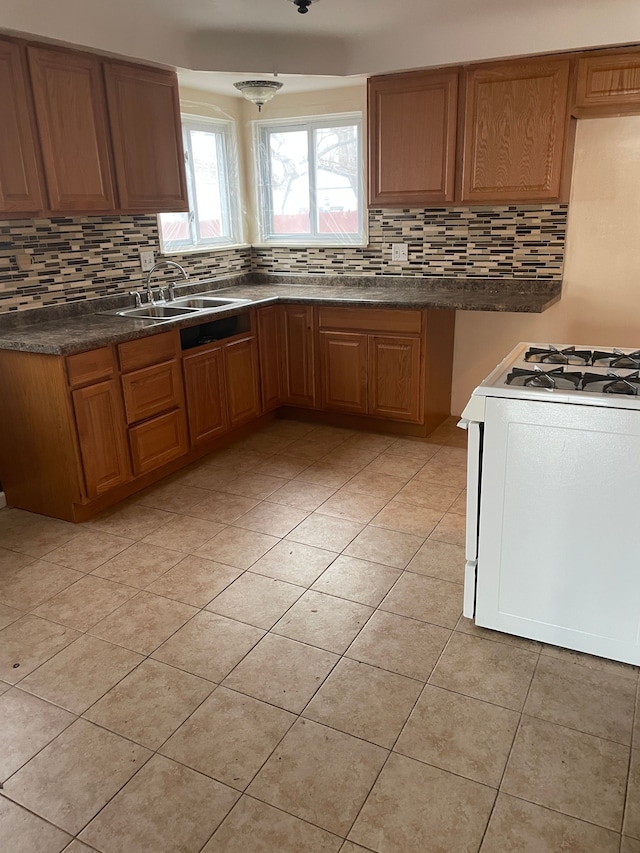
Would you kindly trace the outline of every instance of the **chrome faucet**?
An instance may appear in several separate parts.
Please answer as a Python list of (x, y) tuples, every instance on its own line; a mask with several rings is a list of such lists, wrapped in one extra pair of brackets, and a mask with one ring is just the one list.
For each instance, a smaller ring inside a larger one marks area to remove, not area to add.
[(183, 267), (178, 263), (168, 260), (162, 260), (153, 265), (153, 266), (148, 272), (146, 278), (146, 287), (148, 302), (148, 304), (154, 304), (155, 302), (151, 285), (151, 278), (154, 271), (158, 268), (164, 266), (168, 266), (177, 268), (183, 276), (185, 281), (189, 281), (189, 276)]

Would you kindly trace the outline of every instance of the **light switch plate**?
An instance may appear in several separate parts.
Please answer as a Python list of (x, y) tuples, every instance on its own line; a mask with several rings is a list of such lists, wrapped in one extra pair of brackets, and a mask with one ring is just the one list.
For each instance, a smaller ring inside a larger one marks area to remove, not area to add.
[(408, 260), (408, 245), (405, 243), (392, 243), (392, 261), (402, 262)]
[(142, 270), (143, 271), (147, 272), (153, 268), (155, 262), (154, 251), (152, 250), (144, 250), (140, 252), (140, 262)]

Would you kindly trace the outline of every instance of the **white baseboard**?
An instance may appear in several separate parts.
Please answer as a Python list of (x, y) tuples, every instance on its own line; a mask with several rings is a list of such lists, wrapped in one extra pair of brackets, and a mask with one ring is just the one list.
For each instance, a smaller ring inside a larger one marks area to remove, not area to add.
[(0, 509), (6, 507), (7, 505), (6, 499), (5, 495), (3, 491), (0, 491)]

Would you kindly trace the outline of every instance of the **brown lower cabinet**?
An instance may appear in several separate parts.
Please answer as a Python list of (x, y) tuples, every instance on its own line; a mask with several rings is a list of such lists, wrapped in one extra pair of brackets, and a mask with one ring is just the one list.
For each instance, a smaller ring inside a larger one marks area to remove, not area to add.
[[(449, 414), (454, 312), (278, 305), (241, 313), (228, 337), (200, 345), (198, 329), (172, 330), (68, 356), (0, 350), (0, 400), (9, 401), (0, 423), (0, 471), (9, 506), (79, 522), (216, 448), (218, 441), (276, 406), (293, 404), (311, 418), (335, 418), (336, 422), (425, 436)], [(211, 329), (204, 326), (202, 337), (211, 338)]]
[(122, 406), (116, 380), (110, 379), (72, 391), (73, 407), (78, 435), (79, 448), (84, 472), (84, 479), (88, 498), (95, 498), (127, 482), (130, 478), (130, 469), (125, 430), (122, 414)]

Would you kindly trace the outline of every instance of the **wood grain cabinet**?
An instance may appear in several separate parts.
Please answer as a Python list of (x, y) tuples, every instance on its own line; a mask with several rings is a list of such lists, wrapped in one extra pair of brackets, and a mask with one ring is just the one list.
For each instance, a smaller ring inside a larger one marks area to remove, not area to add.
[(46, 181), (51, 210), (65, 212), (98, 212), (113, 211), (116, 207), (111, 171), (106, 106), (103, 88), (101, 60), (97, 56), (60, 49), (31, 45), (27, 48)]
[(21, 43), (0, 38), (0, 218), (6, 218), (20, 214), (33, 214), (43, 210), (46, 206), (36, 146), (36, 131), (31, 95), (28, 84), (28, 72), (24, 48)]
[(368, 338), (367, 334), (335, 331), (319, 331), (322, 396), (323, 409), (360, 414), (368, 414)]
[(283, 385), (283, 402), (293, 406), (314, 408), (316, 404), (314, 325), (314, 310), (311, 306), (297, 305), (281, 305), (282, 328), (281, 349)]
[(87, 497), (95, 498), (127, 482), (130, 478), (130, 467), (117, 380), (109, 379), (102, 382), (72, 391), (73, 404), (80, 452), (82, 461)]
[[(323, 408), (385, 419), (424, 423), (422, 384), (423, 368), (422, 315), (420, 311), (399, 311), (383, 309), (342, 309), (324, 308), (319, 310), (320, 338), (320, 372)], [(337, 331), (340, 327), (360, 330), (368, 325), (368, 331)], [(412, 331), (412, 335), (395, 335), (396, 331)], [(327, 330), (326, 326), (334, 326), (334, 330)]]
[(119, 362), (123, 372), (121, 378), (128, 428), (128, 436), (134, 475), (139, 475), (152, 471), (188, 453), (189, 443), (179, 358), (180, 354), (178, 331), (171, 331), (118, 345)]
[(257, 418), (260, 414), (259, 372), (256, 341), (254, 336), (249, 336), (226, 343), (223, 349), (225, 373), (226, 396), (230, 426), (235, 427)]
[(229, 423), (225, 396), (224, 363), (222, 346), (218, 345), (205, 350), (183, 355), (183, 370), (191, 446), (199, 446), (223, 435), (229, 430)]
[(569, 165), (566, 158), (565, 144), (570, 137), (568, 133), (568, 92), (570, 60), (562, 58), (496, 63), (468, 67), (464, 74), (465, 104), (461, 198), (464, 203), (495, 203), (518, 201), (560, 200), (568, 190)]
[(259, 360), (261, 395), (262, 410), (266, 412), (281, 406), (283, 394), (282, 390), (281, 349), (281, 311), (278, 305), (262, 307), (257, 310), (257, 332), (259, 352)]
[(115, 62), (105, 62), (104, 69), (120, 209), (154, 212), (187, 211), (188, 207), (177, 81), (175, 73), (162, 70)]
[(580, 118), (619, 115), (632, 115), (640, 113), (640, 51), (630, 52), (616, 52), (608, 54), (597, 52), (579, 59), (573, 114)]
[(368, 85), (369, 197), (369, 206), (408, 206), (421, 207), (454, 200), (458, 82), (458, 69), (443, 71), (428, 71), (369, 78)]

